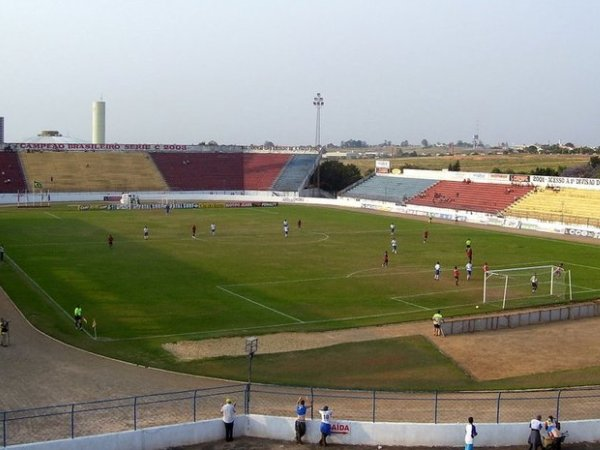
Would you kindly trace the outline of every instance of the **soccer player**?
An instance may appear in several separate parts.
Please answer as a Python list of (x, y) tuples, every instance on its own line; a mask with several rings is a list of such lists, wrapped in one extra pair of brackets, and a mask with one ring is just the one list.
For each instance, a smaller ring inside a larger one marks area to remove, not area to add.
[(467, 281), (469, 281), (471, 279), (472, 275), (473, 266), (471, 262), (468, 262), (465, 267), (467, 275)]
[(388, 252), (386, 251), (388, 250), (384, 251), (384, 257), (382, 265), (382, 267), (388, 267), (389, 259)]
[(439, 282), (441, 270), (441, 266), (439, 262), (438, 260), (434, 266), (434, 279)]
[(395, 238), (392, 238), (391, 243), (392, 252), (395, 254), (397, 254), (397, 250), (398, 246), (397, 241)]
[(471, 264), (472, 260), (472, 253), (473, 255), (472, 249), (471, 247), (467, 247), (466, 250), (466, 255), (467, 259)]
[(390, 231), (391, 235), (394, 235), (395, 231), (395, 225), (396, 224), (392, 223), (390, 225)]
[(489, 271), (489, 266), (487, 262), (485, 262), (482, 268), (483, 268), (483, 272), (486, 273)]
[(564, 270), (564, 265), (565, 264), (561, 263), (556, 268), (554, 271), (554, 274), (555, 278), (560, 278), (565, 269)]
[(196, 224), (192, 225), (192, 238), (195, 239), (196, 239), (196, 225), (194, 225)]
[(212, 236), (213, 234), (213, 237), (216, 233), (216, 225), (215, 223), (211, 223), (210, 226), (210, 230)]
[(453, 273), (453, 277), (455, 281), (455, 285), (458, 286), (459, 284), (459, 277), (460, 273), (458, 267), (456, 266), (454, 266)]
[(144, 240), (148, 240), (149, 236), (149, 229), (147, 225), (145, 225), (143, 229), (143, 232)]
[(534, 293), (535, 293), (538, 287), (538, 279), (536, 275), (536, 273), (535, 273), (531, 276), (530, 280), (531, 284), (531, 292)]
[(467, 249), (471, 247), (471, 239), (469, 238), (467, 239), (465, 244)]
[(114, 239), (112, 235), (110, 234), (109, 234), (107, 239), (109, 248), (111, 248), (112, 250), (113, 245), (113, 241)]
[(425, 230), (423, 233), (423, 243), (426, 243), (428, 239), (428, 234), (429, 236), (428, 230)]
[(284, 234), (285, 237), (287, 238), (289, 234), (289, 224), (288, 226), (287, 222), (284, 222), (283, 230)]

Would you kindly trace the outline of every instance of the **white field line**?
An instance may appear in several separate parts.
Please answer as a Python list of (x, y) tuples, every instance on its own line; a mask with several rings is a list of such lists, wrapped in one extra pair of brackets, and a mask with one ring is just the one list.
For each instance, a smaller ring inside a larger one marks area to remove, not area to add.
[(222, 286), (215, 286), (219, 289), (231, 295), (235, 296), (253, 304), (260, 307), (280, 315), (286, 317), (299, 323), (303, 323), (302, 320), (270, 307), (269, 307), (242, 295), (229, 290)]

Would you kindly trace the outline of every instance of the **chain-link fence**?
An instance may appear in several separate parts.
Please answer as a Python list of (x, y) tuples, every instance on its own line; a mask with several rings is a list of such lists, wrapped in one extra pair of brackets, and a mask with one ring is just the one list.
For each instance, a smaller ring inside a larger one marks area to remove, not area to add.
[(553, 415), (561, 420), (600, 419), (600, 387), (545, 390), (465, 392), (402, 392), (334, 390), (315, 388), (301, 388), (247, 384), (239, 384), (219, 387), (142, 396), (1, 412), (1, 441), (3, 446), (70, 438), (192, 422), (220, 417), (220, 409), (226, 397), (236, 402), (238, 414), (256, 414), (292, 417), (299, 397), (304, 397), (308, 406), (312, 406), (308, 413), (311, 418), (319, 418), (318, 410), (327, 404), (338, 420), (378, 422), (433, 423), (462, 423), (468, 415), (476, 417), (479, 423), (527, 422), (536, 414)]

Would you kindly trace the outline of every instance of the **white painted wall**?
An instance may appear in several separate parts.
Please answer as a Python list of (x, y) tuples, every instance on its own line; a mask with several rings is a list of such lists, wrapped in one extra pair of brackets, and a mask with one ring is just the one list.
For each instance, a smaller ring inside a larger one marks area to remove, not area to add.
[[(185, 424), (151, 428), (140, 430), (54, 441), (11, 446), (10, 450), (158, 450), (171, 447), (218, 441), (224, 439), (224, 426), (220, 419)], [(349, 426), (350, 432), (344, 435), (334, 434), (327, 440), (333, 444), (358, 445), (454, 447), (459, 448), (464, 447), (465, 424), (393, 423), (381, 423), (338, 421)], [(234, 428), (234, 438), (244, 436), (289, 441), (294, 439), (294, 418), (258, 415), (238, 416)], [(529, 434), (528, 423), (507, 423), (505, 424), (477, 424), (478, 435), (476, 439), (476, 446), (496, 446), (525, 445)], [(580, 442), (600, 442), (600, 420), (562, 422), (562, 431), (568, 431), (567, 443)], [(319, 420), (308, 420), (305, 443), (316, 443), (320, 440)]]

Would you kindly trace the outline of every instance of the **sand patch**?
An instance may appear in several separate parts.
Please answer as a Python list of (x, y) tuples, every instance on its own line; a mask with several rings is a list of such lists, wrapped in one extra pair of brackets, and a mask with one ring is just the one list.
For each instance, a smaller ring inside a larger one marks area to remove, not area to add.
[[(325, 347), (338, 344), (416, 335), (426, 336), (446, 355), (451, 358), (475, 379), (490, 380), (563, 370), (576, 369), (600, 365), (600, 348), (597, 344), (596, 330), (600, 327), (600, 317), (580, 320), (557, 322), (514, 329), (490, 331), (436, 338), (432, 336), (432, 328), (429, 322), (408, 323), (315, 333), (278, 333), (259, 336), (259, 353), (279, 353)], [(245, 336), (197, 341), (183, 341), (162, 345), (177, 358), (184, 361), (222, 356), (245, 356)]]

